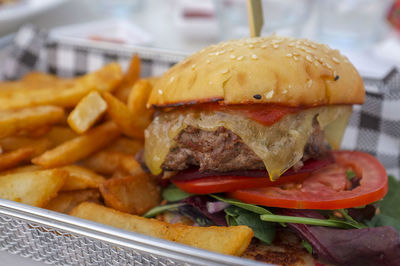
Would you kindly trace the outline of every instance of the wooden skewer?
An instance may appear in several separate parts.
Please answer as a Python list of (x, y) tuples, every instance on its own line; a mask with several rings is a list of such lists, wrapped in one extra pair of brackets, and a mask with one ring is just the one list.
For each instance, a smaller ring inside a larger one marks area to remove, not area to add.
[(261, 0), (247, 0), (247, 7), (249, 24), (250, 32), (250, 36), (252, 37), (256, 37), (260, 36), (261, 31), (264, 22), (263, 19), (262, 5)]

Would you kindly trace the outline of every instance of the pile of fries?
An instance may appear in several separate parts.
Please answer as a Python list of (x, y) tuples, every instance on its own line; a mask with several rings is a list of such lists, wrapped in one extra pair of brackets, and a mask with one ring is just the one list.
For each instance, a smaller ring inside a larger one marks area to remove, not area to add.
[(65, 79), (44, 73), (34, 72), (28, 74), (18, 81), (10, 81), (0, 82), (0, 198), (11, 200), (72, 215), (105, 224), (226, 254), (239, 255), (244, 251), (253, 236), (253, 232), (246, 226), (226, 227), (208, 227), (202, 228), (179, 224), (172, 225), (161, 221), (139, 217), (150, 209), (161, 203), (160, 188), (153, 178), (142, 170), (139, 163), (135, 159), (135, 154), (143, 148), (144, 130), (152, 120), (153, 112), (146, 108), (146, 103), (156, 78), (140, 79), (140, 59), (134, 55), (127, 71), (123, 73), (118, 63), (111, 63), (96, 71), (80, 77)]

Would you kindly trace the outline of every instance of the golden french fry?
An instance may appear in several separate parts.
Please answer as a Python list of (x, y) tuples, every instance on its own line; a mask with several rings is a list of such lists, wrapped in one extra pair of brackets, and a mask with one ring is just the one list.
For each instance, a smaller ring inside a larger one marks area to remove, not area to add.
[(3, 171), (11, 168), (16, 166), (22, 162), (28, 159), (34, 154), (35, 150), (32, 148), (21, 148), (13, 151), (0, 154), (0, 171)]
[(62, 79), (60, 79), (56, 76), (51, 74), (40, 72), (34, 71), (26, 74), (24, 76), (21, 81), (22, 81), (26, 84), (42, 84), (40, 85), (56, 82)]
[(44, 170), (32, 172), (23, 172), (4, 175), (0, 176), (0, 198), (11, 200), (35, 206), (42, 207), (48, 203), (51, 199), (55, 197), (60, 189), (68, 178), (68, 173), (59, 169), (53, 169), (51, 170)]
[(98, 121), (107, 108), (107, 104), (106, 103), (97, 91), (93, 91), (83, 98), (81, 100), (69, 115), (68, 118), (68, 123), (73, 130), (78, 133), (81, 134), (85, 132)]
[(44, 137), (38, 138), (21, 137), (17, 137), (11, 136), (13, 137), (8, 137), (1, 139), (0, 140), (0, 146), (2, 146), (3, 150), (6, 151), (10, 151), (25, 148), (29, 148), (33, 149), (33, 153), (31, 155), (32, 157), (40, 155), (48, 149), (52, 147), (53, 147), (53, 145), (52, 141)]
[(113, 91), (122, 79), (122, 72), (118, 63), (112, 63), (105, 66), (101, 69), (95, 72), (86, 75), (77, 79), (74, 85), (68, 89), (56, 90), (53, 88), (46, 88), (33, 90), (31, 89), (7, 90), (0, 90), (0, 109), (6, 109), (21, 108), (42, 105), (55, 105), (65, 107), (70, 107), (74, 106), (86, 95), (90, 92), (95, 90), (100, 91)]
[(48, 139), (53, 143), (53, 146), (57, 146), (78, 136), (74, 131), (67, 127), (55, 126), (51, 128), (51, 130), (44, 136)]
[(36, 165), (25, 165), (27, 166), (22, 166), (15, 168), (10, 169), (5, 171), (0, 172), (0, 176), (5, 175), (19, 173), (33, 172), (41, 170), (45, 170), (41, 167)]
[(0, 138), (10, 136), (22, 131), (30, 130), (53, 124), (61, 120), (64, 116), (64, 112), (62, 108), (54, 106), (40, 106), (36, 107), (27, 108), (13, 111), (6, 111), (0, 112)]
[(157, 220), (124, 213), (92, 203), (84, 202), (73, 209), (70, 214), (77, 217), (108, 225), (135, 232), (184, 244), (212, 251), (230, 255), (241, 255), (247, 248), (253, 236), (253, 232), (248, 226), (232, 226), (228, 227), (220, 226), (202, 227), (179, 224), (170, 224)]
[(146, 105), (152, 89), (152, 86), (150, 82), (144, 79), (136, 82), (131, 91), (129, 95), (128, 101), (127, 105), (132, 115), (136, 119), (136, 124), (140, 126), (143, 130), (148, 127), (152, 120), (153, 113), (153, 109), (147, 109)]
[[(144, 144), (142, 140), (132, 139), (124, 137), (121, 137), (112, 143), (108, 146), (106, 148), (107, 151), (113, 151), (125, 153), (129, 154), (134, 155), (140, 150), (143, 149)], [(0, 144), (1, 146), (1, 141)]]
[(100, 191), (104, 199), (106, 205), (120, 211), (133, 214), (142, 215), (155, 206), (159, 205), (161, 200), (160, 189), (150, 178), (147, 174), (140, 174), (142, 175), (130, 176), (114, 179), (110, 179), (100, 185)]
[(140, 58), (139, 58), (137, 54), (135, 54), (132, 58), (128, 69), (124, 75), (122, 81), (114, 93), (118, 99), (119, 99), (124, 102), (126, 102), (128, 98), (129, 92), (131, 91), (132, 87), (136, 81), (140, 78), (141, 66)]
[(98, 173), (105, 175), (111, 175), (115, 172), (118, 171), (126, 173), (126, 175), (136, 175), (144, 173), (139, 163), (134, 159), (133, 155), (128, 154), (126, 153), (110, 151), (101, 151), (82, 161), (82, 165)]
[(120, 132), (117, 126), (111, 121), (110, 121), (90, 130), (85, 134), (77, 137), (61, 144), (53, 149), (46, 152), (39, 156), (32, 159), (33, 163), (47, 168), (59, 166), (63, 166), (71, 164), (82, 159), (106, 146), (120, 136)]
[(102, 95), (104, 99), (107, 103), (108, 108), (107, 109), (108, 114), (110, 115), (112, 119), (121, 129), (122, 133), (130, 137), (138, 138), (143, 139), (144, 137), (144, 129), (137, 118), (133, 116), (133, 115), (125, 104), (109, 93), (103, 93)]
[(44, 208), (55, 211), (67, 214), (74, 208), (81, 203), (86, 201), (93, 202), (100, 204), (100, 192), (96, 189), (89, 189), (85, 190), (78, 190), (74, 191), (60, 192), (57, 197), (53, 198)]
[(63, 187), (62, 186), (61, 191), (65, 191), (78, 190), (90, 188), (99, 188), (100, 184), (106, 181), (105, 178), (86, 168), (79, 166), (73, 165), (65, 166), (59, 169), (65, 170), (69, 175), (69, 176)]
[(149, 83), (150, 81), (150, 83), (153, 88), (155, 84), (159, 81), (161, 77), (159, 76), (153, 76), (151, 77), (146, 77), (146, 79)]
[(0, 84), (0, 91), (4, 92), (8, 91), (12, 91), (18, 89), (20, 89), (24, 87), (24, 83), (21, 81), (1, 81)]

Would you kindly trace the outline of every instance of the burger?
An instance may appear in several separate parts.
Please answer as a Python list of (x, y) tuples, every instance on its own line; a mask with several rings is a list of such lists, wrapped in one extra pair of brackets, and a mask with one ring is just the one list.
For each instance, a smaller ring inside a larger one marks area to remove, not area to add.
[[(375, 207), (371, 204), (383, 198), (388, 188), (388, 181), (384, 167), (372, 156), (362, 152), (338, 150), (354, 104), (362, 104), (366, 98), (362, 78), (345, 56), (325, 45), (301, 39), (272, 36), (229, 41), (210, 46), (190, 56), (167, 71), (154, 86), (147, 105), (156, 110), (154, 119), (145, 132), (144, 162), (149, 171), (168, 185), (162, 194), (168, 203), (182, 202), (179, 206), (172, 204), (167, 216), (164, 205), (162, 217), (172, 217), (169, 221), (182, 221), (188, 218), (197, 225), (247, 225), (254, 230), (256, 240), (249, 248), (249, 252), (262, 250), (263, 255), (257, 254), (256, 258), (273, 263), (281, 263), (283, 258), (287, 260), (293, 259), (294, 254), (288, 255), (288, 248), (276, 255), (276, 241), (282, 233), (287, 244), (288, 234), (296, 234), (301, 244), (299, 250), (312, 249), (311, 254), (320, 261), (336, 264), (359, 264), (364, 265), (400, 262), (398, 256), (393, 253), (400, 248), (397, 232), (391, 227), (369, 228), (365, 222), (375, 214)], [(378, 238), (387, 246), (371, 249), (371, 241), (376, 242)], [(341, 244), (357, 242), (357, 248)]]

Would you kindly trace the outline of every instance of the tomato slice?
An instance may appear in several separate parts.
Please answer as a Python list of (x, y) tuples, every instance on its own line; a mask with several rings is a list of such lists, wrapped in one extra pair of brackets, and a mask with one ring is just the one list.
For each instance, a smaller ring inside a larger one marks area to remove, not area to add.
[(311, 172), (315, 171), (333, 163), (333, 158), (329, 157), (319, 160), (308, 160), (301, 169), (296, 172), (292, 169), (289, 169), (279, 180), (272, 182), (268, 177), (268, 172), (265, 170), (258, 170), (236, 171), (221, 173), (200, 172), (196, 169), (184, 170), (171, 179), (171, 182), (181, 189), (187, 192), (197, 194), (205, 194), (225, 192), (241, 189), (254, 188), (278, 185), (290, 182), (300, 182), (309, 176)]
[[(247, 203), (275, 207), (305, 209), (337, 209), (361, 206), (372, 203), (384, 197), (388, 189), (388, 181), (386, 172), (382, 164), (372, 156), (363, 152), (349, 151), (334, 151), (333, 155), (337, 163), (317, 171), (311, 175), (300, 184), (282, 187), (277, 186), (252, 189), (243, 189), (228, 193), (229, 197), (237, 199)], [(346, 190), (346, 172), (349, 168), (355, 171), (356, 175), (361, 178), (358, 186), (351, 190)]]

